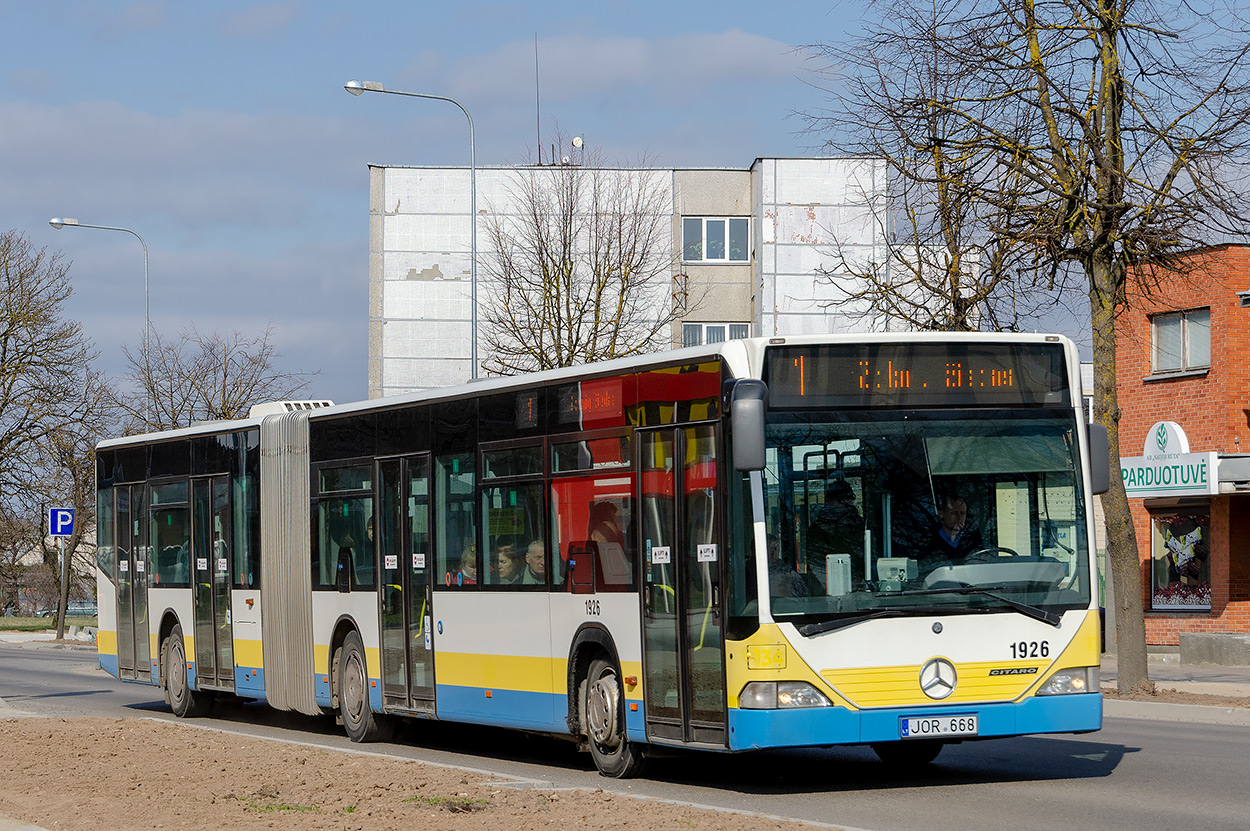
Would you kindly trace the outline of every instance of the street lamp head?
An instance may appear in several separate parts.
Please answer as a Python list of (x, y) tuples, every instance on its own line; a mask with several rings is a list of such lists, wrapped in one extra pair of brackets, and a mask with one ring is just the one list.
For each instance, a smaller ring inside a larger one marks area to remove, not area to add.
[(385, 90), (381, 82), (352, 80), (343, 87), (350, 93), (355, 96), (359, 96), (365, 91), (375, 91), (380, 92)]
[(65, 226), (79, 226), (79, 221), (74, 218), (65, 218), (57, 217), (50, 220), (49, 223), (52, 227), (58, 230)]

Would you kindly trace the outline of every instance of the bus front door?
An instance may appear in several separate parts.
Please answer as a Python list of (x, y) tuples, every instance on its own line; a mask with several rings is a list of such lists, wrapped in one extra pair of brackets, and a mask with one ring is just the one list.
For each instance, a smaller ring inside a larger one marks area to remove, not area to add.
[(431, 605), (430, 562), (429, 456), (423, 455), (379, 461), (380, 504), (379, 549), (381, 561), (382, 589), (379, 596), (381, 621), (383, 697), (388, 708), (434, 713), (433, 645), (430, 627), (432, 616)]
[(114, 490), (116, 502), (117, 600), (117, 637), (119, 676), (124, 679), (147, 680), (151, 678), (151, 665), (146, 584), (146, 553), (143, 496), (143, 486), (116, 486)]
[(195, 655), (197, 685), (201, 688), (234, 689), (233, 641), (230, 602), (232, 557), (229, 476), (193, 480), (192, 553), (194, 576)]
[(727, 743), (722, 623), (721, 504), (717, 458), (718, 436), (715, 424), (640, 431), (641, 530), (644, 555), (644, 688), (647, 737), (656, 740), (722, 746)]

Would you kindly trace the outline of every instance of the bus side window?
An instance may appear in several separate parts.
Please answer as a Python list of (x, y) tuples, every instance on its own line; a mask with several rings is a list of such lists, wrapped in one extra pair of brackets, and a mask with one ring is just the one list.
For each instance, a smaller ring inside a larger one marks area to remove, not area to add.
[(436, 585), (442, 588), (460, 588), (477, 585), (480, 581), (481, 557), (475, 542), (474, 521), (475, 453), (463, 453), (436, 457), (434, 514), (436, 534)]
[(594, 550), (595, 584), (597, 591), (630, 591), (636, 587), (634, 536), (632, 532), (634, 505), (633, 493), (635, 476), (631, 471), (623, 471), (616, 475), (604, 476), (582, 476), (557, 479), (551, 485), (553, 547), (557, 553), (552, 559), (553, 585), (563, 586), (571, 551)]

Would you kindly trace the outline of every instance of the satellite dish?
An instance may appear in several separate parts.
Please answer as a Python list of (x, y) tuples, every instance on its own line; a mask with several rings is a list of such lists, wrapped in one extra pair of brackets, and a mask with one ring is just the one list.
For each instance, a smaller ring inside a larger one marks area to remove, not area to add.
[(572, 140), (572, 146), (575, 148), (579, 148), (583, 146), (583, 139), (579, 136), (575, 136)]

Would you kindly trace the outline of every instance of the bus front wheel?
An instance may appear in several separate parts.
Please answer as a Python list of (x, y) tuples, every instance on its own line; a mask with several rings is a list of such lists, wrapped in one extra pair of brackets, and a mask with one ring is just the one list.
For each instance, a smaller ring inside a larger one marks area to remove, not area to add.
[(588, 675), (583, 686), (583, 710), (591, 756), (601, 775), (613, 778), (629, 778), (640, 774), (644, 761), (642, 748), (628, 740), (625, 729), (624, 702), (619, 673), (614, 663), (598, 658), (591, 662)]
[(373, 712), (370, 701), (368, 676), (363, 645), (358, 633), (352, 631), (347, 634), (340, 649), (336, 651), (337, 658), (338, 701), (340, 714), (346, 734), (352, 742), (367, 742), (384, 740), (390, 735), (384, 717)]
[(190, 687), (185, 649), (185, 642), (180, 624), (175, 624), (162, 645), (162, 653), (165, 678), (165, 698), (174, 714), (180, 718), (207, 716), (212, 704), (212, 693), (205, 691), (193, 691)]

